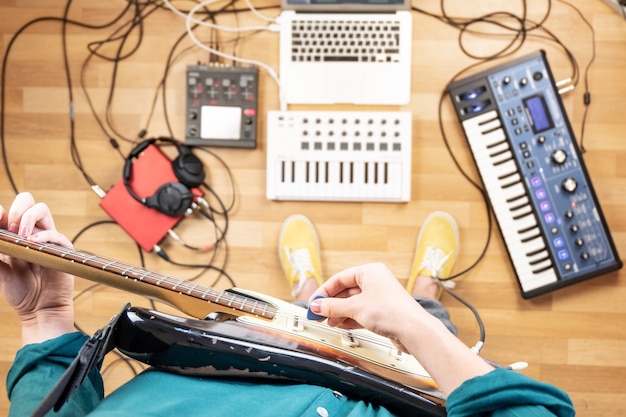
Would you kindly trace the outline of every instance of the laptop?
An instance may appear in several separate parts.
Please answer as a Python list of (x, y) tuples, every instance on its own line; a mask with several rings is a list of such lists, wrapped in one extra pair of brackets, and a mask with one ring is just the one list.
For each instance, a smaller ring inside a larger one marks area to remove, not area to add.
[(341, 104), (398, 105), (406, 104), (410, 101), (411, 84), (412, 17), (410, 0), (281, 0), (280, 29), (280, 59), (279, 66), (282, 97), (289, 104)]

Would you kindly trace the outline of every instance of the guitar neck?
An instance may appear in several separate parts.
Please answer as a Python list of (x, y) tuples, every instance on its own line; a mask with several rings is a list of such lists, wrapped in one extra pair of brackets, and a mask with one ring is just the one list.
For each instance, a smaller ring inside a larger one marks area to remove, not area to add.
[(151, 298), (171, 305), (182, 312), (194, 318), (203, 319), (213, 312), (225, 312), (239, 316), (244, 315), (258, 317), (270, 320), (276, 316), (277, 309), (273, 304), (237, 293), (217, 290), (152, 272), (146, 269), (107, 259), (91, 253), (54, 244), (32, 242), (6, 230), (0, 230), (0, 252), (18, 259), (70, 274), (126, 291)]

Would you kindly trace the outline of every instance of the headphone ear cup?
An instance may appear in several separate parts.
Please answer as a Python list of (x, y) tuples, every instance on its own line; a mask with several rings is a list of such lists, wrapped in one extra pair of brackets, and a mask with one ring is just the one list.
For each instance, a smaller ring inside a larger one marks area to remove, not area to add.
[(190, 188), (194, 188), (199, 186), (204, 182), (206, 175), (202, 161), (185, 146), (180, 146), (179, 150), (179, 154), (172, 163), (172, 167), (175, 175), (179, 180), (183, 184)]
[(175, 182), (171, 182), (165, 184), (158, 188), (154, 194), (146, 199), (146, 206), (153, 208), (167, 215), (174, 217), (180, 216), (184, 214), (186, 210), (190, 207), (193, 200), (193, 195), (189, 189), (183, 184)]

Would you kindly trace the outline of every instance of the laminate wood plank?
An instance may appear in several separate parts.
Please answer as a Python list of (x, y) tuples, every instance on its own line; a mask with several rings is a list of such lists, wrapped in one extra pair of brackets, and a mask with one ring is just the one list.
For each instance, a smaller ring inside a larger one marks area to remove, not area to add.
[[(323, 272), (327, 276), (344, 268), (367, 262), (385, 262), (404, 284), (409, 275), (417, 235), (424, 218), (434, 210), (448, 210), (458, 222), (461, 244), (455, 273), (474, 265), (489, 238), (489, 245), (481, 261), (456, 281), (455, 291), (479, 310), (488, 335), (482, 355), (502, 364), (525, 360), (531, 365), (524, 373), (568, 390), (581, 417), (624, 415), (626, 402), (625, 323), (626, 319), (624, 270), (576, 284), (530, 300), (522, 299), (505, 247), (494, 220), (489, 218), (481, 194), (462, 176), (451, 155), (469, 178), (480, 183), (474, 162), (448, 99), (439, 110), (440, 96), (454, 75), (475, 62), (459, 49), (459, 31), (425, 15), (414, 12), (411, 102), (404, 106), (290, 106), (294, 110), (322, 110), (411, 111), (413, 119), (411, 202), (399, 204), (369, 203), (283, 202), (266, 200), (266, 112), (279, 109), (278, 86), (264, 70), (260, 71), (258, 144), (256, 149), (206, 148), (225, 162), (227, 169), (210, 152), (196, 151), (206, 166), (209, 183), (227, 204), (233, 199), (231, 174), (236, 198), (227, 233), (228, 255), (220, 249), (214, 264), (223, 265), (237, 285), (288, 300), (291, 296), (276, 253), (281, 222), (294, 212), (307, 215), (314, 223), (320, 238)], [(89, 54), (88, 43), (105, 39), (112, 32), (68, 26), (67, 44), (74, 98), (75, 140), (84, 168), (97, 184), (106, 191), (121, 178), (125, 155), (149, 122), (147, 136), (170, 135), (181, 137), (185, 124), (185, 66), (207, 61), (208, 55), (183, 39), (166, 79), (166, 111), (159, 93), (151, 116), (151, 107), (171, 48), (184, 32), (184, 20), (162, 10), (146, 18), (142, 42), (136, 53), (118, 65), (109, 119), (120, 136), (117, 140), (119, 151), (110, 146), (109, 137), (114, 135), (105, 115), (113, 65), (103, 59), (92, 57), (82, 75), (81, 67)], [(60, 22), (48, 21), (29, 26), (12, 45), (6, 69), (4, 137), (5, 153), (13, 180), (19, 190), (30, 191), (54, 210), (57, 227), (72, 238), (91, 223), (108, 219), (94, 193), (72, 161), (70, 150), (69, 97), (63, 62)], [(577, 13), (562, 1), (551, 2), (551, 13), (545, 25), (572, 50), (581, 71), (577, 87), (561, 97), (578, 140), (584, 124), (584, 158), (620, 255), (626, 254), (626, 151), (624, 110), (626, 103), (626, 21), (600, 0), (571, 0), (595, 30), (595, 57), (587, 78), (592, 105), (584, 106), (585, 69), (592, 56), (591, 33)], [(149, 300), (79, 278), (75, 286), (77, 322), (88, 333), (103, 325), (127, 300), (136, 305), (150, 306)], [(30, 19), (61, 15), (67, 1), (7, 0), (0, 3), (0, 50), (5, 53), (15, 32)], [(109, 224), (90, 228), (75, 243), (81, 249), (135, 265), (140, 263), (136, 244), (119, 226)], [(243, 35), (235, 44), (235, 34), (220, 33), (223, 50), (278, 68), (278, 35), (270, 32)], [(20, 326), (11, 309), (1, 300), (0, 375), (5, 377), (20, 345)], [(152, 254), (145, 254), (146, 269), (226, 290), (232, 284), (212, 270), (196, 278), (199, 270), (177, 267)], [(539, 49), (545, 49), (557, 81), (572, 76), (572, 67), (559, 46), (532, 32), (515, 56)], [(71, 19), (101, 24), (112, 19), (128, 3), (121, 0), (102, 2), (72, 1)], [(475, 17), (507, 7), (511, 13), (521, 14), (522, 2), (448, 0), (444, 3), (450, 16)], [(457, 325), (461, 340), (472, 346), (478, 337), (478, 326), (472, 313), (446, 293), (442, 298)], [(110, 392), (143, 368), (109, 355), (103, 368), (106, 391)], [(212, 239), (215, 231), (199, 216), (189, 216), (176, 230), (191, 243), (202, 244)], [(489, 55), (506, 45), (503, 37), (466, 35), (463, 43), (473, 53)], [(172, 258), (187, 263), (208, 263), (211, 254), (189, 251), (167, 238), (161, 245)], [(0, 204), (8, 205), (15, 195), (5, 169), (0, 175)], [(528, 0), (528, 13), (532, 21), (540, 21), (548, 9), (546, 0)], [(439, 14), (439, 2), (415, 2), (414, 6)], [(9, 405), (3, 383), (0, 389), (0, 414), (7, 414)], [(112, 57), (120, 43), (104, 45), (99, 52)], [(239, 18), (240, 25), (260, 23), (248, 12)], [(89, 107), (89, 99), (108, 132), (103, 132)], [(222, 15), (218, 20), (223, 25), (235, 25), (234, 17)], [(278, 1), (253, 1), (258, 6), (278, 6)], [(124, 49), (128, 51), (139, 40), (135, 32)], [(278, 7), (262, 10), (266, 16), (276, 16)], [(209, 29), (198, 32), (203, 39), (210, 39)], [(463, 75), (487, 68), (488, 64), (466, 71)], [(440, 114), (447, 143), (442, 138), (439, 123)], [(482, 23), (473, 28), (494, 31)], [(164, 150), (172, 158), (173, 149)], [(159, 303), (159, 308), (174, 312)]]

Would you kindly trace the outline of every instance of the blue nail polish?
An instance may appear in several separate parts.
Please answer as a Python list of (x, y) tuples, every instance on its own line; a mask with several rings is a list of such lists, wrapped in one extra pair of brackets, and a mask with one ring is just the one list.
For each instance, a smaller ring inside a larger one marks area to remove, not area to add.
[[(307, 310), (307, 319), (312, 320), (323, 320), (327, 317), (319, 315), (311, 311), (310, 306)], [(315, 297), (314, 297), (313, 301), (314, 300), (322, 298), (325, 296), (319, 295)]]

